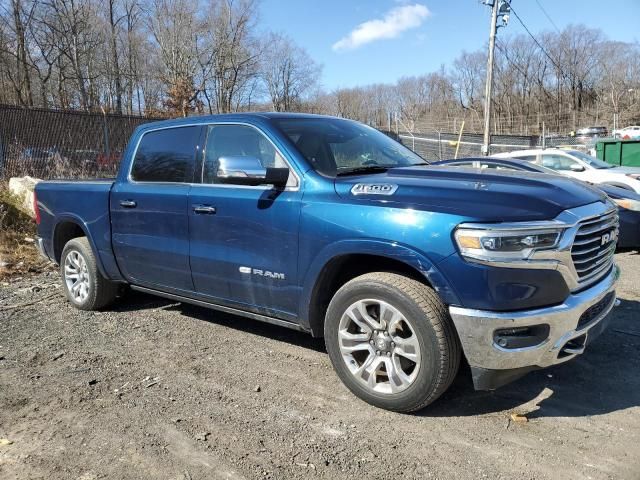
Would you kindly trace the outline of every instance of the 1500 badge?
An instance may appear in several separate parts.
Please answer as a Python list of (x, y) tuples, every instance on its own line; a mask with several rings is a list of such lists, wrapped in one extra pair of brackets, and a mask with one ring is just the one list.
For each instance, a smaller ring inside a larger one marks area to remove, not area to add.
[(352, 195), (360, 195), (364, 194), (373, 195), (382, 195), (389, 196), (394, 194), (398, 187), (397, 185), (391, 184), (366, 184), (360, 183), (354, 185), (351, 190)]
[(239, 269), (240, 273), (247, 274), (257, 275), (258, 276), (280, 280), (285, 280), (285, 274), (283, 273), (272, 272), (267, 270), (265, 270), (244, 266), (240, 266)]

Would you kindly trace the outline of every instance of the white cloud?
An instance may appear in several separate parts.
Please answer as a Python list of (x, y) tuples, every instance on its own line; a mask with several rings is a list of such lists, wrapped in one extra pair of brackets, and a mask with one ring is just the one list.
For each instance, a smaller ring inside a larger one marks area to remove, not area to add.
[(392, 9), (385, 14), (384, 18), (371, 20), (361, 23), (346, 36), (331, 46), (334, 51), (354, 49), (366, 44), (377, 40), (395, 38), (401, 33), (407, 30), (419, 27), (430, 14), (426, 6), (418, 4), (400, 6)]

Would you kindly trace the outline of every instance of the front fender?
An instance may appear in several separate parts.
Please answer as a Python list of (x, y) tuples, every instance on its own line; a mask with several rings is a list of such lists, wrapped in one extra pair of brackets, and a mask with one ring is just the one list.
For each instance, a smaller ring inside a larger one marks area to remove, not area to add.
[(445, 304), (459, 304), (458, 297), (452, 286), (427, 256), (401, 243), (378, 240), (358, 239), (356, 240), (343, 240), (325, 246), (315, 257), (304, 278), (299, 308), (301, 322), (305, 327), (309, 327), (314, 289), (324, 268), (333, 260), (342, 256), (367, 254), (387, 258), (401, 262), (419, 272), (434, 289)]

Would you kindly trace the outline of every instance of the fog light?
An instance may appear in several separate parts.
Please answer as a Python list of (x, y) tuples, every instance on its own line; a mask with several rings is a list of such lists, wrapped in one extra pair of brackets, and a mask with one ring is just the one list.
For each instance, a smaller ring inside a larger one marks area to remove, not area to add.
[(526, 327), (520, 327), (496, 330), (494, 333), (494, 343), (504, 349), (513, 349), (537, 346), (547, 340), (550, 330), (550, 326), (545, 324)]

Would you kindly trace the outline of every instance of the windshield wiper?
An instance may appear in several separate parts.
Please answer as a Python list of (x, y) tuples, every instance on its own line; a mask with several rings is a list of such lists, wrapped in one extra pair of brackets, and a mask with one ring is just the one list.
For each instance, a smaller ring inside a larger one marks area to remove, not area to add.
[(338, 172), (336, 176), (343, 176), (362, 173), (382, 173), (392, 168), (398, 168), (420, 166), (425, 166), (429, 165), (428, 161), (423, 163), (419, 163), (406, 165), (368, 165), (346, 169)]
[(388, 170), (394, 166), (372, 165), (366, 165), (368, 166), (363, 166), (345, 169), (336, 173), (337, 176), (343, 176), (362, 173), (382, 173)]

